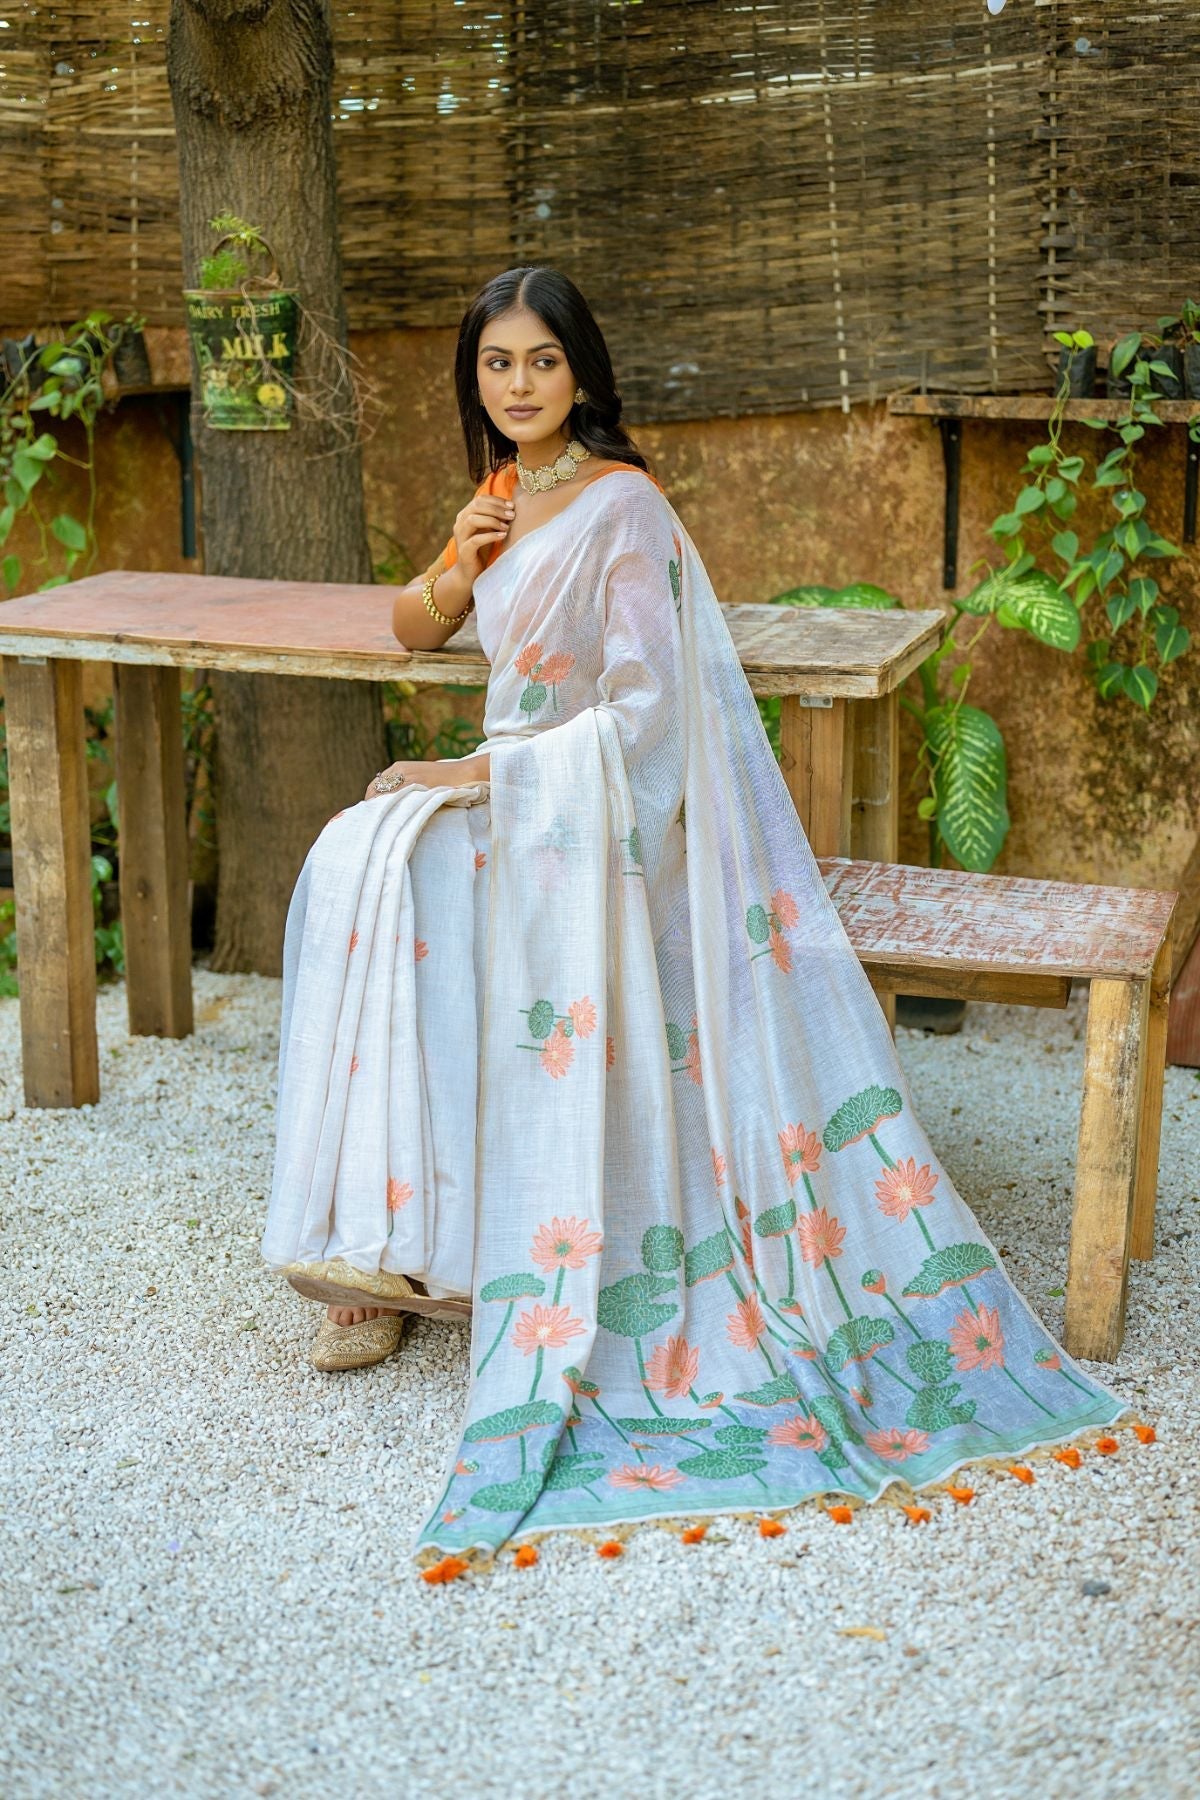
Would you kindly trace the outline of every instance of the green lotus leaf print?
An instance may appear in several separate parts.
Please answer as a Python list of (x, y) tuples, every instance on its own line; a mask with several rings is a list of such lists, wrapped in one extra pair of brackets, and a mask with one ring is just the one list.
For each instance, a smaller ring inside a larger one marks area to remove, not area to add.
[(811, 1398), (810, 1409), (824, 1427), (831, 1441), (840, 1442), (844, 1440), (856, 1443), (863, 1442), (861, 1436), (850, 1423), (841, 1403), (835, 1396), (828, 1394), (819, 1394)]
[(597, 1319), (601, 1326), (617, 1335), (633, 1338), (639, 1338), (657, 1329), (674, 1317), (677, 1310), (675, 1305), (653, 1304), (658, 1296), (674, 1290), (675, 1283), (669, 1278), (650, 1273), (641, 1273), (628, 1276), (600, 1290), (597, 1299)]
[(539, 682), (529, 681), (519, 696), (519, 709), (530, 715), (541, 707), (545, 703), (547, 696), (547, 687)]
[(563, 1372), (565, 1378), (575, 1393), (591, 1398), (597, 1398), (600, 1393), (600, 1388), (595, 1382), (587, 1379), (577, 1367), (569, 1366)]
[(756, 903), (748, 909), (746, 916), (746, 927), (748, 934), (753, 942), (760, 945), (766, 944), (771, 933), (766, 909), (760, 904)]
[(909, 1369), (924, 1382), (935, 1385), (949, 1379), (952, 1363), (950, 1348), (944, 1341), (930, 1339), (910, 1344), (905, 1355)]
[(634, 826), (628, 836), (628, 844), (630, 856), (635, 863), (641, 866), (643, 859), (639, 827)]
[(530, 1430), (554, 1426), (561, 1427), (564, 1415), (561, 1406), (549, 1401), (533, 1401), (505, 1409), (472, 1423), (463, 1434), (465, 1443), (494, 1442), (518, 1436)]
[(672, 594), (677, 613), (680, 609), (682, 586), (682, 578), (681, 561), (671, 558), (668, 563), (668, 570)]
[(678, 1269), (684, 1258), (684, 1240), (682, 1232), (675, 1226), (657, 1225), (647, 1229), (643, 1236), (641, 1249), (642, 1259), (647, 1270), (659, 1273), (668, 1273)]
[(981, 1244), (959, 1244), (942, 1247), (924, 1260), (916, 1276), (901, 1290), (905, 1297), (934, 1298), (949, 1287), (963, 1284), (996, 1267), (995, 1259), (988, 1247)]
[(762, 1238), (783, 1237), (797, 1225), (797, 1210), (794, 1200), (789, 1200), (760, 1214), (754, 1223), (754, 1232)]
[(803, 1399), (802, 1391), (789, 1373), (784, 1371), (757, 1389), (735, 1393), (735, 1398), (749, 1405), (765, 1407)]
[(681, 1473), (704, 1479), (729, 1480), (752, 1474), (766, 1466), (765, 1459), (742, 1455), (726, 1450), (706, 1450), (677, 1464)]
[(712, 1428), (711, 1420), (696, 1420), (678, 1419), (662, 1416), (648, 1417), (620, 1417), (616, 1422), (629, 1433), (642, 1436), (685, 1436), (689, 1433)]
[(485, 1302), (494, 1301), (508, 1301), (523, 1298), (544, 1296), (546, 1289), (545, 1281), (531, 1274), (517, 1273), (496, 1278), (480, 1288), (480, 1299)]
[(844, 1102), (836, 1111), (826, 1126), (823, 1136), (824, 1147), (831, 1152), (837, 1152), (867, 1136), (882, 1121), (899, 1115), (903, 1107), (902, 1097), (896, 1089), (872, 1085)]
[(721, 1230), (700, 1242), (687, 1252), (685, 1260), (685, 1282), (688, 1288), (725, 1273), (733, 1266), (734, 1254), (727, 1230)]
[(973, 1419), (976, 1409), (974, 1400), (952, 1404), (961, 1384), (950, 1382), (924, 1389), (914, 1397), (905, 1415), (907, 1425), (929, 1432), (946, 1429), (953, 1425), (969, 1423)]
[(844, 1322), (831, 1333), (825, 1351), (828, 1360), (836, 1369), (843, 1369), (852, 1362), (865, 1362), (880, 1348), (894, 1341), (895, 1335), (894, 1326), (887, 1319), (856, 1316)]
[(471, 1496), (471, 1504), (484, 1509), (497, 1512), (526, 1512), (533, 1506), (542, 1490), (544, 1479), (542, 1471), (531, 1470), (523, 1475), (508, 1481), (485, 1486)]
[(746, 1426), (739, 1423), (735, 1423), (724, 1426), (715, 1432), (715, 1439), (727, 1448), (748, 1447), (756, 1447), (766, 1439), (767, 1433), (765, 1428)]
[(672, 1061), (679, 1061), (686, 1057), (687, 1051), (687, 1040), (686, 1035), (678, 1025), (669, 1021), (666, 1025), (666, 1034), (669, 1055)]
[(540, 1041), (548, 1037), (554, 1026), (555, 1018), (553, 1003), (547, 999), (540, 999), (528, 1010), (529, 1035)]
[(605, 1458), (599, 1451), (559, 1455), (549, 1468), (545, 1482), (545, 1488), (550, 1491), (564, 1491), (586, 1487), (603, 1473)]

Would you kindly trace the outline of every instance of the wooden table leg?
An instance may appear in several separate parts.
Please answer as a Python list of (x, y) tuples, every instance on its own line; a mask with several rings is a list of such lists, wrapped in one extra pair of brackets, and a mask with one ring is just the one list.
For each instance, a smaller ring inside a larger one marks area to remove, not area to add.
[[(877, 698), (852, 701), (850, 708), (851, 820), (851, 855), (856, 859), (895, 863), (899, 860), (899, 695), (895, 690)], [(896, 1002), (894, 991), (878, 995), (890, 1028), (894, 1031)]]
[(124, 938), (129, 1029), (134, 1034), (181, 1038), (193, 1030), (190, 921), (188, 911), (188, 851), (185, 813), (179, 670), (169, 667), (113, 664), (120, 831), (120, 891)]
[(24, 1089), (27, 1106), (71, 1107), (95, 1102), (99, 1098), (94, 931), (90, 868), (90, 836), (81, 665), (76, 661), (6, 656), (3, 661), (10, 790)]
[(784, 695), (781, 704), (781, 770), (814, 856), (850, 855), (850, 788), (846, 750), (846, 702), (838, 697), (826, 705), (804, 704), (805, 696)]
[(1105, 1361), (1115, 1360), (1123, 1338), (1140, 1117), (1142, 1108), (1149, 1016), (1149, 981), (1095, 980), (1091, 981), (1085, 1048), (1085, 1066), (1068, 1268), (1064, 1344), (1070, 1355)]
[(1135, 1185), (1131, 1256), (1139, 1261), (1153, 1258), (1155, 1217), (1172, 961), (1172, 942), (1170, 928), (1156, 958), (1150, 981), (1145, 1049), (1145, 1067), (1138, 1139), (1138, 1160)]

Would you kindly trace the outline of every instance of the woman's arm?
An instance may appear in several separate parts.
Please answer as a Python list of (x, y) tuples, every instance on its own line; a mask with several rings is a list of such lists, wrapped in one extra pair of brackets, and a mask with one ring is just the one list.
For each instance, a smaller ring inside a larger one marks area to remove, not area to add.
[[(392, 626), (395, 637), (407, 648), (417, 650), (439, 649), (454, 633), (468, 614), (475, 581), (483, 569), (485, 552), (505, 537), (514, 512), (511, 501), (478, 492), (456, 517), (453, 536), (455, 559), (448, 567), (445, 554), (397, 593), (393, 601)], [(427, 610), (422, 597), (423, 585), (431, 575), (435, 578), (432, 595), (434, 606), (453, 622), (443, 625)]]

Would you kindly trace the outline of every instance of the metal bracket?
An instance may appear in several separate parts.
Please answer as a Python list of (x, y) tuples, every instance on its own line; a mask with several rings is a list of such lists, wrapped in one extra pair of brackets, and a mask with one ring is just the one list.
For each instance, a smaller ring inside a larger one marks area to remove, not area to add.
[(957, 584), (957, 561), (960, 491), (962, 424), (959, 418), (939, 417), (938, 423), (942, 441), (945, 470), (943, 567), (943, 585), (946, 590), (953, 590)]
[(801, 695), (796, 697), (800, 707), (817, 708), (831, 708), (834, 700), (829, 696)]
[(1189, 544), (1196, 543), (1198, 474), (1200, 474), (1200, 444), (1193, 440), (1189, 425), (1186, 448), (1184, 515), (1183, 541)]
[(180, 488), (181, 554), (183, 558), (194, 558), (196, 554), (196, 518), (194, 444), (191, 427), (191, 388), (181, 390), (172, 396), (176, 404), (176, 426), (173, 430), (160, 406), (159, 411), (169, 440), (179, 462)]

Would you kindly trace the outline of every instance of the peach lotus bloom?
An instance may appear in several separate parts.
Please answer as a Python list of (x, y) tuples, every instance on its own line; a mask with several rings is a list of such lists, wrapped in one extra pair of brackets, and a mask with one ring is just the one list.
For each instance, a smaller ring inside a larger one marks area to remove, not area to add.
[(1061, 1370), (1061, 1358), (1057, 1352), (1041, 1349), (1035, 1353), (1034, 1362), (1040, 1368), (1051, 1372)]
[(582, 1320), (572, 1315), (568, 1307), (535, 1305), (531, 1310), (521, 1314), (512, 1335), (511, 1342), (527, 1356), (540, 1349), (563, 1347), (571, 1338), (584, 1334), (586, 1329)]
[(620, 1489), (637, 1490), (647, 1489), (659, 1491), (672, 1489), (682, 1484), (685, 1478), (675, 1468), (654, 1464), (625, 1465), (611, 1472), (608, 1477), (610, 1484)]
[(482, 851), (476, 851), (474, 854), (474, 867), (477, 871), (481, 869), (486, 865), (487, 859), (487, 855)]
[(545, 1272), (554, 1273), (560, 1268), (576, 1270), (585, 1268), (588, 1257), (599, 1253), (604, 1245), (602, 1235), (590, 1229), (588, 1220), (578, 1220), (573, 1215), (568, 1218), (553, 1217), (549, 1225), (540, 1225), (532, 1243), (531, 1257)]
[(571, 672), (575, 663), (575, 656), (571, 653), (555, 653), (544, 659), (537, 679), (548, 685), (554, 685), (564, 680)]
[(826, 1430), (816, 1416), (799, 1414), (771, 1428), (766, 1439), (769, 1443), (801, 1450), (822, 1451), (828, 1440)]
[(414, 956), (416, 961), (423, 960), (428, 954), (428, 944), (423, 940), (417, 938), (414, 943)]
[(359, 942), (360, 938), (357, 928), (352, 929), (349, 941), (349, 953), (353, 953)]
[(567, 1010), (577, 1038), (586, 1039), (596, 1030), (597, 1014), (595, 1006), (587, 995), (570, 1003)]
[(514, 660), (514, 667), (519, 674), (527, 677), (542, 658), (542, 647), (539, 641), (533, 641), (522, 649)]
[(718, 1188), (724, 1185), (727, 1168), (726, 1158), (718, 1152), (716, 1148), (712, 1147), (711, 1154), (715, 1183)]
[(692, 1027), (689, 1038), (689, 1045), (685, 1061), (685, 1065), (690, 1078), (695, 1085), (702, 1085), (702, 1075), (697, 1025), (697, 1017), (694, 1013), (691, 1023)]
[(757, 1296), (752, 1294), (739, 1302), (733, 1314), (727, 1315), (727, 1335), (730, 1342), (737, 1346), (751, 1351), (757, 1349), (759, 1340), (766, 1330), (766, 1323)]
[(998, 1310), (981, 1304), (977, 1316), (969, 1310), (959, 1314), (947, 1334), (956, 1358), (955, 1366), (958, 1371), (969, 1371), (977, 1368), (985, 1370), (1004, 1366), (1004, 1339)]
[(778, 918), (782, 927), (788, 929), (796, 925), (799, 919), (799, 910), (794, 898), (790, 893), (784, 890), (776, 890), (771, 896), (770, 907)]
[(841, 1245), (846, 1235), (846, 1229), (840, 1225), (836, 1217), (831, 1217), (824, 1206), (800, 1218), (797, 1227), (803, 1259), (815, 1267), (819, 1267), (827, 1259), (842, 1255)]
[(772, 960), (776, 967), (784, 974), (792, 972), (793, 965), (791, 950), (781, 933), (771, 929), (769, 933), (769, 947)]
[(358, 1056), (355, 1053), (352, 1057), (349, 1071), (351, 1076), (357, 1073), (361, 1066)]
[(815, 1173), (820, 1167), (820, 1141), (815, 1133), (807, 1131), (801, 1123), (786, 1126), (777, 1134), (785, 1170), (789, 1183), (794, 1184), (803, 1173)]
[(901, 1461), (925, 1451), (929, 1444), (929, 1435), (922, 1430), (897, 1426), (873, 1430), (864, 1434), (864, 1442), (874, 1453), (887, 1460)]
[(736, 1199), (736, 1207), (739, 1220), (743, 1258), (752, 1273), (754, 1270), (754, 1247), (751, 1216), (740, 1199)]
[(575, 1055), (573, 1043), (565, 1035), (561, 1021), (559, 1021), (541, 1051), (539, 1057), (541, 1065), (552, 1078), (558, 1079), (564, 1076), (571, 1066)]
[(887, 1216), (906, 1221), (913, 1208), (927, 1206), (932, 1202), (938, 1177), (928, 1164), (918, 1167), (913, 1157), (896, 1161), (893, 1167), (883, 1170), (874, 1186), (880, 1209)]
[(686, 1398), (698, 1378), (699, 1368), (699, 1349), (690, 1345), (683, 1336), (672, 1336), (666, 1343), (655, 1348), (646, 1365), (646, 1385), (672, 1399)]
[(606, 1070), (611, 1069), (615, 1061), (615, 1039), (610, 1035), (606, 1037)]
[(395, 1213), (402, 1209), (413, 1196), (414, 1190), (412, 1184), (406, 1181), (402, 1182), (394, 1177), (389, 1177), (387, 1183), (387, 1210), (391, 1213)]

